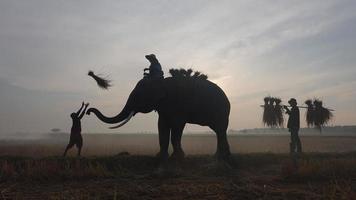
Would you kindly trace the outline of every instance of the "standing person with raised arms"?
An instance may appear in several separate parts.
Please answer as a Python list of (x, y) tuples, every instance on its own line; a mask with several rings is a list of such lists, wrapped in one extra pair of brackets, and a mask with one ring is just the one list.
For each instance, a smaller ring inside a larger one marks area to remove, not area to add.
[[(74, 146), (75, 144), (78, 149), (78, 151), (77, 155), (80, 156), (81, 150), (83, 143), (83, 141), (81, 133), (81, 120), (83, 117), (89, 104), (89, 103), (84, 104), (84, 102), (82, 102), (81, 108), (75, 113), (71, 113), (72, 123), (72, 125), (70, 139), (69, 143), (66, 148), (63, 155), (65, 157), (68, 150)], [(83, 108), (84, 106), (84, 110)]]

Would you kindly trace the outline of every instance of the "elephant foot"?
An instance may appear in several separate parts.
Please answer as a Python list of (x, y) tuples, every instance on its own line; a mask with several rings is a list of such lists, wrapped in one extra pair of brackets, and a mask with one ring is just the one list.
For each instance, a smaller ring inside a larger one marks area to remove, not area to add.
[(180, 161), (178, 160), (183, 160), (185, 156), (185, 155), (184, 151), (180, 149), (181, 150), (178, 150), (174, 151), (170, 157), (170, 159)]
[(168, 160), (169, 155), (167, 151), (163, 152), (164, 151), (161, 151), (157, 153), (156, 156), (156, 158), (160, 161), (158, 162), (163, 162)]
[(219, 150), (215, 153), (215, 157), (219, 160), (229, 160), (229, 158), (231, 154), (229, 150)]

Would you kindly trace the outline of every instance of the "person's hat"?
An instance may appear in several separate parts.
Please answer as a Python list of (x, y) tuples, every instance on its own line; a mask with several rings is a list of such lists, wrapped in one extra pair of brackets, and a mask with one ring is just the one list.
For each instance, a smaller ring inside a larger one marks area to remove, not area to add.
[(154, 57), (152, 58), (156, 58), (157, 57), (153, 54), (148, 54), (150, 55), (146, 55), (145, 58), (148, 59)]
[(297, 102), (295, 98), (291, 98), (288, 102), (290, 104), (294, 102), (296, 105), (297, 103)]

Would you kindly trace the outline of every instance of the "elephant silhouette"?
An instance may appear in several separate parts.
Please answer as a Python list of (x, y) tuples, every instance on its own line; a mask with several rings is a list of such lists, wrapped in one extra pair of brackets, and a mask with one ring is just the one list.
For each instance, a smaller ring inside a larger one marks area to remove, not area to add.
[(171, 76), (164, 78), (144, 78), (139, 81), (129, 96), (124, 108), (115, 117), (108, 117), (102, 114), (98, 109), (93, 107), (88, 109), (87, 114), (94, 113), (98, 119), (105, 123), (112, 124), (121, 123), (111, 128), (118, 128), (126, 123), (137, 113), (148, 113), (155, 110), (159, 114), (158, 125), (160, 152), (157, 155), (162, 161), (168, 158), (169, 139), (171, 138), (171, 143), (173, 147), (172, 159), (182, 159), (185, 155), (181, 145), (181, 137), (186, 123), (196, 124), (209, 127), (216, 133), (217, 139), (217, 149), (215, 154), (218, 159), (225, 159), (229, 157), (230, 151), (226, 133), (229, 121), (230, 107), (229, 100), (221, 88), (214, 83), (208, 80), (206, 75), (197, 72), (193, 73), (193, 70), (175, 69), (170, 69)]

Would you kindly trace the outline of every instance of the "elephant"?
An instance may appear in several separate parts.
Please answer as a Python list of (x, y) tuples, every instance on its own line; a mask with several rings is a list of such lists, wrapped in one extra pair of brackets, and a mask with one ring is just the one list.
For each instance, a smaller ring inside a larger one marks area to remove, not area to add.
[(173, 148), (172, 159), (182, 159), (185, 155), (181, 145), (181, 139), (184, 127), (187, 123), (210, 127), (216, 133), (217, 139), (217, 149), (215, 155), (220, 160), (227, 159), (230, 154), (229, 144), (227, 138), (227, 130), (229, 121), (230, 107), (230, 103), (224, 91), (216, 84), (208, 80), (206, 75), (196, 72), (191, 76), (192, 70), (174, 69), (170, 69), (171, 76), (164, 78), (144, 78), (140, 80), (130, 94), (126, 103), (120, 113), (113, 117), (107, 117), (94, 107), (88, 109), (86, 114), (94, 113), (98, 119), (106, 123), (111, 124), (122, 123), (110, 128), (118, 128), (126, 123), (137, 113), (148, 113), (156, 110), (159, 116), (158, 123), (158, 127), (160, 151), (157, 155), (160, 159), (165, 160), (169, 158), (168, 150), (170, 138)]

